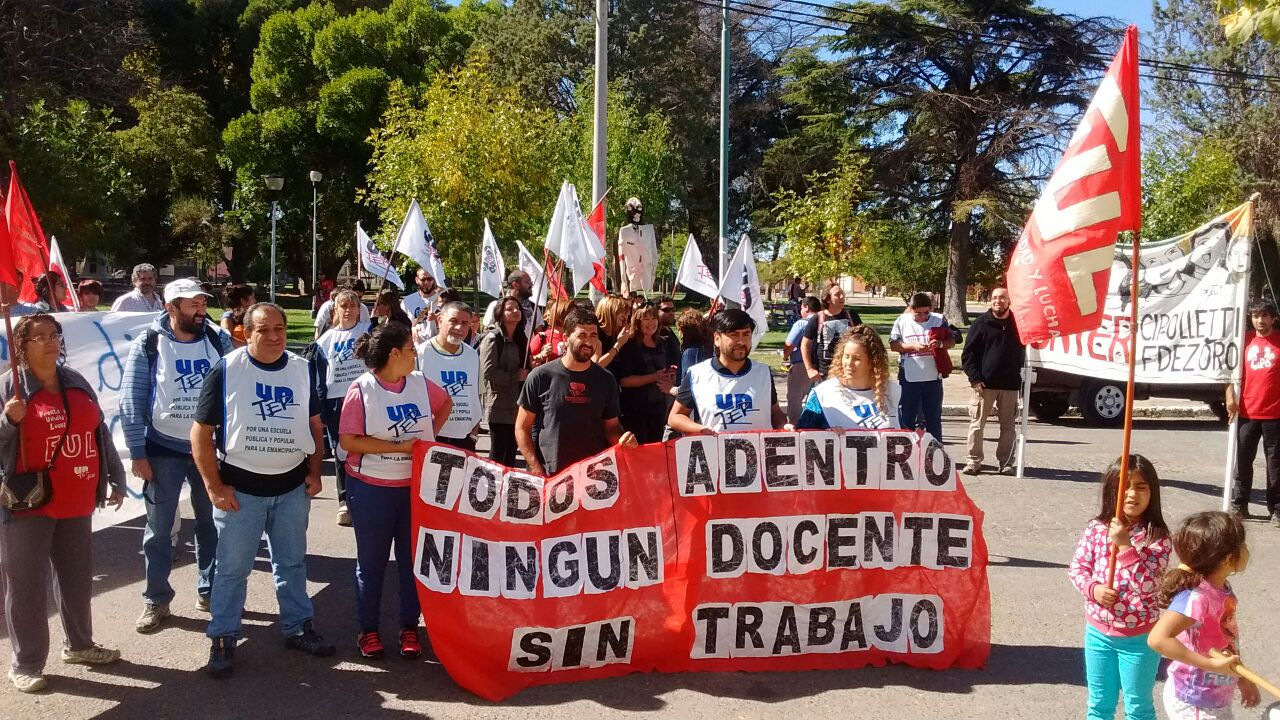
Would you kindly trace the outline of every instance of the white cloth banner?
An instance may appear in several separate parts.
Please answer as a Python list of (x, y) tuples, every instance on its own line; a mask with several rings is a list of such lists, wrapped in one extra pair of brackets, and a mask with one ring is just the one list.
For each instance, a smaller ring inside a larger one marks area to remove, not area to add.
[(428, 226), (426, 220), (416, 199), (413, 199), (397, 234), (393, 249), (411, 258), (432, 274), (439, 287), (448, 287), (443, 265), (436, 247), (435, 239)]
[(361, 224), (356, 222), (356, 245), (360, 264), (366, 272), (384, 279), (403, 291), (405, 286), (399, 274), (377, 248), (369, 236), (363, 231)]
[[(125, 521), (145, 512), (141, 497), (142, 481), (130, 474), (123, 429), (120, 417), (120, 395), (125, 365), (132, 340), (144, 331), (156, 317), (155, 313), (88, 312), (84, 313), (55, 313), (63, 329), (65, 365), (78, 371), (95, 391), (125, 468), (129, 487), (129, 498), (119, 513), (111, 511), (95, 513), (94, 529)], [(0, 322), (0, 372), (8, 371), (11, 356), (8, 339)], [(15, 325), (19, 318), (13, 318)]]
[(594, 274), (594, 264), (603, 261), (605, 255), (601, 239), (596, 237), (582, 213), (575, 187), (566, 181), (563, 185), (549, 227), (544, 247), (563, 261), (565, 267), (571, 270), (573, 279), (571, 290), (574, 296), (589, 283)]
[(754, 260), (754, 256), (750, 239), (744, 236), (739, 244), (731, 261), (725, 272), (725, 280), (720, 289), (719, 293), (726, 301), (738, 303), (751, 316), (755, 323), (751, 347), (756, 347), (768, 329), (768, 320), (760, 290), (760, 283)]
[(532, 283), (533, 293), (531, 300), (535, 308), (545, 307), (548, 292), (548, 288), (544, 278), (545, 273), (542, 266), (520, 241), (516, 241), (519, 253), (518, 268), (528, 274)]
[(483, 292), (496, 298), (502, 295), (502, 284), (506, 274), (505, 264), (495, 238), (492, 233), (487, 217), (484, 221), (484, 231), (481, 250), (479, 274), (479, 289)]
[(56, 237), (50, 235), (50, 269), (56, 272), (61, 276), (64, 287), (66, 291), (63, 298), (58, 298), (63, 310), (73, 310), (77, 312), (81, 310), (78, 296), (68, 270), (68, 266), (63, 257)]
[[(1246, 307), (1252, 227), (1247, 203), (1209, 222), (1189, 233), (1157, 242), (1142, 242), (1140, 249), (1138, 338), (1136, 357), (1136, 383), (1188, 384), (1230, 382), (1241, 358), (1239, 330)], [(1122, 382), (1126, 381), (1130, 318), (1129, 308), (1132, 246), (1117, 246), (1101, 325), (1095, 330), (1057, 338), (1028, 348), (1029, 363), (1034, 367)]]
[(677, 274), (677, 282), (692, 290), (709, 298), (714, 298), (718, 293), (718, 287), (710, 270), (703, 261), (701, 253), (694, 237), (691, 233), (688, 238), (685, 250)]

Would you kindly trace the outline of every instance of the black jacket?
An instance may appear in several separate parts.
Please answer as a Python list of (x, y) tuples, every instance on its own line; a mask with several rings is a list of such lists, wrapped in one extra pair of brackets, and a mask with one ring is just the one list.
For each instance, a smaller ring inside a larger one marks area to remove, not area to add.
[(1021, 371), (1025, 356), (1025, 346), (1020, 342), (1012, 313), (1004, 319), (997, 319), (990, 310), (976, 319), (968, 331), (968, 338), (962, 353), (962, 364), (971, 385), (982, 381), (987, 388), (1003, 390), (1018, 390), (1021, 385)]

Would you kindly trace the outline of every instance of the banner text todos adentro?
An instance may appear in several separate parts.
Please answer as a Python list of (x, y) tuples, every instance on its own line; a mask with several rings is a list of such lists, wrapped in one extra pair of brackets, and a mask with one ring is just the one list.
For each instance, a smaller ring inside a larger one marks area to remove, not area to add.
[(981, 513), (960, 486), (955, 463), (931, 436), (897, 431), (805, 431), (696, 436), (632, 449), (613, 448), (546, 479), (534, 477), (451, 447), (419, 442), (415, 452), (415, 567), (427, 628), (438, 656), (459, 685), (496, 701), (531, 686), (649, 671), (836, 669), (898, 662), (924, 668), (980, 667), (990, 650), (990, 606)]

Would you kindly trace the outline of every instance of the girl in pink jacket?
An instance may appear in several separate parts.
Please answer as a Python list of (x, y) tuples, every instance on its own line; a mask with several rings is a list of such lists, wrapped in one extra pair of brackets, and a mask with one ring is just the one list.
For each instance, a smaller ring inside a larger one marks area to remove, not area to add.
[[(1158, 474), (1150, 462), (1141, 455), (1131, 454), (1122, 517), (1114, 518), (1122, 460), (1115, 461), (1104, 473), (1100, 513), (1087, 525), (1068, 570), (1071, 581), (1085, 599), (1086, 623), (1084, 646), (1089, 720), (1113, 720), (1119, 693), (1123, 691), (1126, 717), (1132, 720), (1155, 720), (1153, 693), (1159, 657), (1147, 647), (1147, 634), (1158, 619), (1157, 583), (1170, 562), (1170, 533), (1162, 515)], [(1108, 561), (1113, 546), (1118, 550), (1113, 588), (1106, 585)]]

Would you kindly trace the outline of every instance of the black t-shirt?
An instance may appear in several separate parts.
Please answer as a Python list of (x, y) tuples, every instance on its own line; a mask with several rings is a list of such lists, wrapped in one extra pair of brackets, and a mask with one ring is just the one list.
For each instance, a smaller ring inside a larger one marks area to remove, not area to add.
[[(305, 459), (296, 467), (282, 474), (264, 474), (251, 472), (224, 462), (219, 462), (219, 471), (223, 482), (246, 494), (264, 497), (276, 497), (291, 491), (304, 482), (309, 463)], [(215, 443), (218, 448), (225, 448), (225, 362), (217, 362), (205, 378), (195, 415), (195, 421), (215, 428)], [(320, 403), (314, 383), (309, 383), (309, 416), (320, 415)], [(270, 364), (265, 364), (249, 358), (254, 365), (265, 370), (278, 370), (284, 367), (288, 361), (288, 355), (282, 355), (280, 359)]]
[(536, 367), (527, 377), (519, 398), (519, 406), (535, 415), (535, 426), (539, 428), (537, 439), (547, 473), (555, 473), (571, 464), (606, 449), (609, 444), (603, 421), (619, 417), (619, 396), (617, 382), (609, 372), (593, 363), (584, 371), (569, 371), (560, 360)]
[[(835, 342), (845, 331), (863, 323), (860, 316), (846, 307), (840, 314), (830, 315), (824, 311), (810, 316), (803, 336), (814, 344), (809, 359), (825, 379), (832, 358)], [(821, 320), (822, 327), (818, 328)]]

